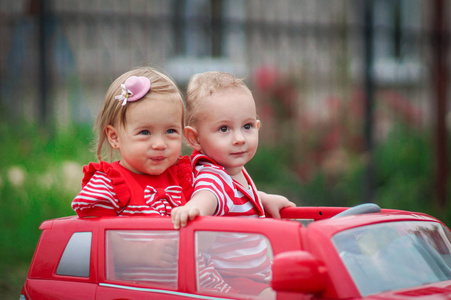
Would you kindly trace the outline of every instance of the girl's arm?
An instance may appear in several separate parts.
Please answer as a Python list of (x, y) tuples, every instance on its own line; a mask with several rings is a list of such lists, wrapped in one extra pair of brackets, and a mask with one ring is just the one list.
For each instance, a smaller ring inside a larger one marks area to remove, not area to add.
[(170, 268), (178, 258), (178, 241), (174, 238), (166, 238), (160, 237), (143, 241), (131, 241), (128, 239), (123, 237), (115, 231), (108, 233), (109, 244), (112, 249), (115, 267), (127, 268), (128, 267), (146, 266), (158, 268)]
[(111, 185), (111, 180), (105, 176), (105, 174), (101, 172), (95, 172), (95, 173), (86, 185), (82, 189), (72, 202), (72, 207), (80, 218), (85, 217), (117, 216), (117, 211), (122, 208), (122, 205), (116, 197), (113, 189)]

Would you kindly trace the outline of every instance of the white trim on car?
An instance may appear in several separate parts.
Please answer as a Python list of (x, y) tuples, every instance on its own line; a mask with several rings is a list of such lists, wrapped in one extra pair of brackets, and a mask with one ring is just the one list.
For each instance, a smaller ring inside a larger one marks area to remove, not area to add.
[(122, 285), (103, 283), (99, 283), (100, 286), (123, 289), (139, 291), (156, 293), (165, 294), (175, 295), (185, 297), (197, 299), (218, 300), (216, 299), (229, 300), (233, 300), (234, 298), (213, 297), (211, 296), (198, 295), (173, 291), (156, 289), (148, 288), (144, 288), (134, 287)]

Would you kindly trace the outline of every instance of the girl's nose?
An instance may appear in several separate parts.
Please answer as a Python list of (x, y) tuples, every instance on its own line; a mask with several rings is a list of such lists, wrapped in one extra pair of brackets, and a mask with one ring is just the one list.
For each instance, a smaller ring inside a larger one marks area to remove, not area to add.
[(154, 137), (153, 141), (152, 142), (152, 149), (157, 150), (162, 150), (166, 149), (167, 146), (164, 139), (161, 137)]

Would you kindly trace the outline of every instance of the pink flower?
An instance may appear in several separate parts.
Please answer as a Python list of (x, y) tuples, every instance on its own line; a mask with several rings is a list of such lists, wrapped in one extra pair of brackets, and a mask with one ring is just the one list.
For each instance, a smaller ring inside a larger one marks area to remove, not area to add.
[(261, 67), (256, 69), (254, 73), (254, 77), (255, 85), (260, 91), (267, 91), (274, 87), (276, 83), (279, 76), (279, 75), (276, 69), (268, 66), (263, 66)]

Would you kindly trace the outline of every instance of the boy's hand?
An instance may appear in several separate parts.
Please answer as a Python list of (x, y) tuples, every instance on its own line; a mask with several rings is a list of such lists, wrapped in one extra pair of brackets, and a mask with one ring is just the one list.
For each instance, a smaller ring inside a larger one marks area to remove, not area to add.
[(268, 194), (260, 191), (258, 192), (265, 210), (267, 212), (274, 218), (280, 218), (280, 210), (286, 207), (294, 207), (297, 205), (296, 204), (290, 201), (285, 197), (280, 195)]
[(198, 216), (200, 215), (200, 211), (197, 207), (185, 205), (185, 206), (176, 207), (172, 209), (171, 214), (172, 223), (173, 223), (175, 229), (178, 229), (187, 225), (188, 220), (193, 220)]
[(171, 212), (171, 218), (175, 229), (186, 226), (188, 220), (192, 221), (198, 216), (211, 216), (215, 211), (217, 206), (217, 202), (216, 197), (211, 191), (203, 190), (198, 192), (183, 206), (173, 208)]

